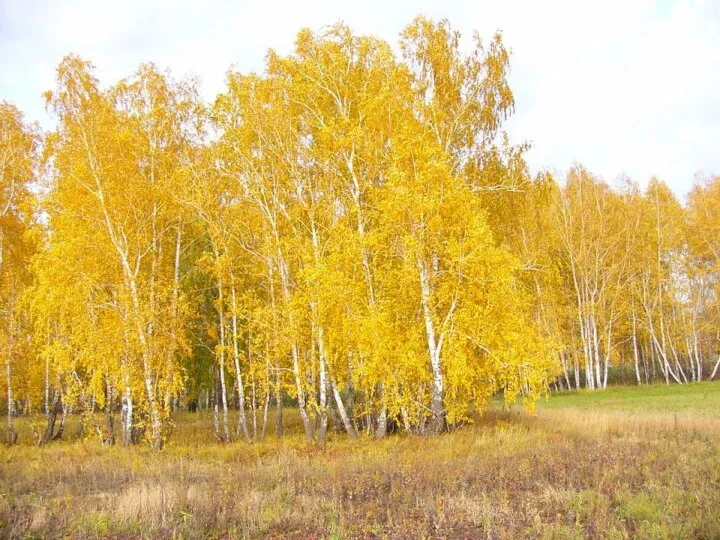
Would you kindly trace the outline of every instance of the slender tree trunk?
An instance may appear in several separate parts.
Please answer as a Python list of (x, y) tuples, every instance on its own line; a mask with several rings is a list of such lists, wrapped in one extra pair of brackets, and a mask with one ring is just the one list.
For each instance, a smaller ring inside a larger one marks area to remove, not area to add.
[(220, 396), (222, 404), (222, 418), (223, 436), (224, 442), (230, 442), (230, 436), (228, 416), (227, 389), (225, 379), (225, 372), (224, 361), (222, 361), (219, 370), (220, 392)]
[[(175, 370), (175, 359), (178, 349), (178, 341), (177, 337), (179, 320), (180, 269), (183, 228), (182, 218), (178, 220), (175, 242), (174, 264), (173, 271), (173, 287), (171, 313), (170, 347), (168, 348), (167, 361), (167, 375), (168, 379), (172, 379), (172, 375)], [(171, 412), (172, 394), (173, 389), (169, 387), (165, 394), (164, 407), (167, 413)]]
[(646, 357), (648, 348), (650, 352), (649, 355), (651, 363), (651, 371), (649, 368), (649, 372), (651, 372), (651, 381), (653, 382), (657, 380), (658, 361), (656, 357), (657, 356), (653, 342), (649, 339), (646, 345)]
[(401, 411), (404, 428), (405, 429), (407, 433), (412, 433), (412, 426), (410, 422), (409, 414), (406, 407), (402, 406), (401, 407)]
[(638, 386), (642, 384), (640, 372), (639, 367), (639, 359), (637, 337), (636, 318), (634, 309), (633, 307), (632, 318), (632, 323), (633, 333), (632, 337), (633, 343), (634, 363), (635, 373), (637, 381)]
[(583, 317), (584, 333), (583, 341), (584, 346), (585, 362), (586, 388), (591, 389), (595, 389), (594, 366), (594, 356), (592, 348), (592, 344), (591, 331), (589, 317)]
[(264, 440), (266, 437), (268, 421), (269, 409), (270, 402), (271, 398), (271, 394), (269, 384), (269, 380), (267, 390), (265, 397), (265, 402), (263, 408), (263, 416), (261, 430), (260, 440)]
[(314, 441), (314, 430), (307, 412), (304, 389), (302, 384), (299, 365), (299, 353), (297, 344), (295, 342), (291, 348), (291, 353), (292, 357), (296, 388), (298, 393), (297, 399), (299, 412), (304, 428), (306, 437), (310, 442)]
[[(254, 374), (251, 374), (251, 400), (252, 414), (253, 434), (252, 436), (253, 440), (257, 440), (257, 406), (256, 389), (256, 385), (255, 381)], [(249, 357), (250, 350), (248, 350), (248, 355)]]
[(597, 388), (601, 388), (602, 384), (599, 340), (597, 322), (594, 314), (591, 318), (593, 360), (595, 369), (595, 380)]
[(683, 380), (677, 380), (678, 383), (683, 383), (681, 382), (687, 383), (688, 379), (680, 363), (678, 353), (671, 338), (668, 333), (668, 340), (670, 348), (677, 372), (682, 379)]
[(327, 369), (327, 362), (324, 343), (324, 330), (322, 326), (318, 326), (316, 330), (316, 334), (319, 358), (319, 396), (320, 422), (318, 434), (318, 440), (322, 443), (326, 443), (327, 426), (328, 422), (327, 397), (328, 384)]
[(665, 365), (665, 370), (678, 384), (682, 383), (681, 379), (676, 375), (671, 366), (667, 351), (667, 342), (670, 341), (671, 352), (674, 354), (674, 348), (672, 342), (665, 326), (663, 314), (661, 310), (660, 317), (660, 328), (662, 343), (662, 348), (661, 352)]
[(62, 407), (60, 403), (60, 395), (58, 390), (55, 390), (52, 405), (49, 405), (49, 408), (46, 414), (47, 425), (42, 439), (43, 442), (48, 442), (52, 440), (55, 434), (55, 426), (57, 415), (62, 411)]
[(133, 406), (131, 388), (128, 383), (126, 384), (125, 391), (122, 400), (121, 420), (122, 428), (122, 440), (124, 446), (129, 446), (132, 441), (133, 413)]
[[(328, 361), (325, 348), (324, 333), (324, 328), (319, 319), (318, 306), (318, 301), (315, 299), (311, 301), (311, 311), (314, 334), (317, 345), (319, 360), (319, 424), (318, 439), (320, 443), (325, 443), (326, 439), (328, 419), (327, 394), (329, 385), (328, 376)], [(319, 265), (320, 257), (320, 245), (319, 236), (314, 217), (311, 217), (311, 236), (315, 263)]]
[(609, 371), (610, 359), (612, 348), (612, 330), (613, 324), (612, 318), (608, 326), (607, 341), (605, 355), (604, 364), (603, 383), (603, 389), (607, 389), (608, 371)]
[(134, 317), (136, 320), (136, 328), (141, 347), (142, 366), (146, 393), (151, 422), (151, 445), (154, 451), (160, 450), (162, 446), (162, 424), (157, 406), (152, 370), (149, 345), (147, 339), (140, 316), (140, 305), (138, 292), (134, 279), (129, 279), (134, 309)]
[(279, 368), (276, 368), (275, 394), (276, 408), (276, 435), (279, 440), (283, 438), (284, 433), (283, 412), (282, 387), (281, 382), (281, 373)]
[(673, 372), (667, 357), (667, 353), (665, 347), (665, 334), (662, 316), (660, 320), (661, 326), (661, 335), (663, 343), (661, 344), (656, 335), (650, 312), (648, 310), (648, 322), (650, 333), (650, 335), (658, 355), (662, 362), (659, 362), (665, 379), (665, 383), (669, 385), (671, 375), (679, 384), (680, 380)]
[(11, 369), (11, 361), (9, 356), (6, 363), (7, 400), (7, 434), (9, 444), (14, 444), (17, 435), (12, 436), (15, 432), (13, 425), (12, 419), (14, 408), (13, 403)]
[(696, 368), (692, 346), (689, 337), (685, 335), (685, 343), (688, 361), (688, 364), (690, 368), (690, 373), (692, 382), (696, 382), (697, 380)]
[[(291, 346), (291, 352), (293, 371), (297, 393), (298, 409), (304, 428), (307, 440), (311, 442), (314, 441), (314, 431), (309, 417), (307, 413), (304, 388), (302, 381), (300, 370), (300, 355), (296, 339)], [(278, 261), (283, 295), (286, 305), (290, 302), (290, 286), (288, 274), (282, 254), (278, 247)], [(290, 324), (292, 327), (292, 317), (290, 313)]]
[[(661, 359), (654, 342), (650, 336), (648, 345), (651, 352), (651, 356), (653, 364), (653, 380), (664, 379), (668, 379), (664, 370), (664, 365)], [(661, 377), (657, 377), (657, 373), (659, 369)]]
[[(18, 435), (13, 425), (14, 404), (12, 390), (12, 363), (14, 355), (14, 315), (13, 308), (11, 306), (9, 316), (8, 348), (6, 356), (6, 372), (7, 394), (7, 435), (6, 439), (8, 444), (13, 446), (17, 441)], [(0, 236), (0, 247), (2, 244), (2, 239)]]
[(683, 383), (688, 383), (688, 379), (678, 359), (676, 358), (675, 364), (679, 374), (682, 379)]
[[(156, 388), (156, 378), (152, 368), (152, 362), (156, 355), (155, 350), (155, 320), (157, 315), (156, 300), (156, 280), (160, 246), (157, 231), (157, 203), (153, 203), (152, 217), (152, 239), (150, 285), (148, 308), (148, 312), (143, 319), (147, 319), (147, 329), (143, 334), (144, 365), (146, 389), (151, 417), (152, 433), (151, 445), (154, 451), (159, 451), (163, 445), (162, 421), (159, 408), (163, 405), (158, 402)], [(150, 166), (152, 181), (154, 185), (154, 165)], [(142, 326), (139, 316), (140, 312), (138, 300), (138, 323)], [(133, 289), (137, 295), (136, 285), (133, 278)]]
[(377, 414), (376, 421), (375, 438), (382, 438), (386, 436), (387, 432), (387, 403), (385, 393), (385, 384), (381, 381), (378, 385), (378, 391), (380, 403), (379, 410)]
[(715, 377), (720, 366), (720, 355), (718, 355), (718, 359), (711, 374), (710, 379), (710, 380), (714, 380)]
[(431, 413), (432, 417), (428, 433), (439, 433), (445, 428), (444, 393), (444, 383), (440, 359), (441, 346), (436, 339), (436, 333), (430, 305), (432, 294), (429, 280), (428, 269), (422, 261), (418, 261), (421, 292), (421, 301), (425, 325), (428, 350), (433, 377), (432, 383)]
[[(228, 418), (227, 391), (225, 377), (225, 368), (226, 346), (225, 331), (226, 327), (224, 297), (224, 285), (222, 279), (218, 278), (217, 284), (218, 290), (218, 308), (219, 352), (218, 356), (219, 364), (219, 369), (220, 397), (222, 404), (222, 429), (224, 442), (230, 442), (230, 436)], [(215, 254), (216, 260), (220, 259), (216, 250)]]
[(353, 438), (357, 438), (358, 434), (354, 427), (345, 407), (343, 403), (341, 395), (336, 382), (334, 378), (331, 378), (331, 387), (335, 400), (338, 412), (346, 432)]
[(568, 372), (566, 354), (565, 350), (561, 350), (559, 354), (560, 354), (561, 364), (566, 385), (566, 386), (569, 391), (571, 387)]
[(59, 428), (57, 432), (53, 437), (53, 440), (58, 440), (62, 438), (64, 431), (66, 423), (66, 419), (68, 410), (68, 406), (63, 403), (62, 408), (62, 414)]
[(237, 312), (238, 314), (235, 284), (233, 282), (231, 290), (232, 311), (233, 309), (232, 320), (233, 357), (236, 374), (238, 402), (238, 424), (236, 430), (238, 436), (242, 433), (246, 441), (250, 442), (250, 437), (247, 424), (245, 398), (243, 379), (240, 363), (239, 354)]
[(607, 388), (608, 372), (609, 368), (610, 350), (609, 350), (605, 352), (604, 364), (603, 375), (602, 388), (605, 389)]
[[(144, 351), (142, 355), (143, 359), (143, 371), (145, 382), (145, 386), (151, 421), (152, 434), (151, 445), (154, 451), (159, 451), (162, 447), (163, 442), (162, 437), (162, 423), (158, 409), (150, 361), (146, 342), (143, 346)], [(145, 342), (144, 333), (143, 337), (142, 341)], [(142, 333), (142, 328), (138, 331)]]
[[(274, 389), (276, 409), (275, 422), (276, 420), (276, 435), (279, 441), (283, 438), (284, 432), (282, 385), (282, 375), (277, 358), (278, 351), (277, 342), (278, 318), (277, 319), (274, 273), (274, 268), (272, 264), (268, 264), (268, 284), (272, 323), (271, 337), (272, 341), (272, 356), (275, 360), (277, 366), (273, 368), (275, 373), (275, 382)], [(268, 388), (268, 395), (270, 392), (270, 372), (268, 372), (267, 380)], [(268, 350), (267, 355), (268, 369), (271, 369), (269, 365), (270, 353)]]
[(697, 330), (694, 330), (694, 336), (693, 334), (696, 360), (698, 381), (702, 381), (703, 374), (702, 355), (699, 344), (698, 339), (698, 334)]
[(115, 445), (114, 422), (114, 401), (115, 397), (113, 388), (106, 376), (106, 423), (103, 435), (103, 444)]
[(218, 376), (218, 369), (217, 365), (213, 365), (213, 375), (211, 392), (212, 396), (213, 422), (213, 426), (215, 437), (218, 442), (223, 442), (223, 437), (220, 430), (219, 413), (219, 405), (218, 386), (217, 382)]
[(573, 355), (574, 367), (574, 374), (575, 384), (576, 390), (580, 390), (581, 386), (580, 367), (578, 357), (578, 351), (575, 351), (575, 354)]
[(49, 361), (49, 357), (50, 356), (46, 355), (45, 360), (45, 377), (44, 400), (44, 406), (45, 414), (49, 416), (50, 410), (50, 401), (49, 403), (50, 386), (49, 375), (50, 377)]

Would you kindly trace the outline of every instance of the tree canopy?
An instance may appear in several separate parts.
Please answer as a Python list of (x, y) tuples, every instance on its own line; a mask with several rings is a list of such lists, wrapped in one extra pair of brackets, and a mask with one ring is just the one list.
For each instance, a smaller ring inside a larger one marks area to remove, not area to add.
[(418, 17), (401, 33), (399, 48), (338, 24), (317, 32), (301, 30), (290, 55), (269, 51), (263, 73), (228, 72), (224, 91), (211, 104), (201, 101), (196, 80), (178, 80), (151, 63), (108, 88), (99, 84), (92, 63), (71, 54), (58, 65), (55, 88), (44, 97), (58, 124), (44, 135), (10, 104), (0, 105), (0, 344), (6, 371), (8, 438), (13, 439), (12, 417), (22, 409), (44, 411), (49, 419), (44, 441), (55, 437), (55, 417), (73, 411), (83, 414), (85, 431), (113, 443), (115, 413), (120, 409), (120, 440), (127, 445), (144, 439), (158, 450), (172, 431), (172, 411), (210, 407), (218, 441), (263, 438), (272, 401), (280, 420), (284, 403), (298, 407), (307, 440), (324, 442), (332, 424), (354, 437), (362, 431), (382, 438), (390, 428), (432, 434), (472, 420), (498, 394), (509, 404), (521, 398), (529, 408), (550, 389), (603, 388), (616, 380), (682, 382), (714, 377), (718, 371), (720, 227), (714, 214), (720, 200), (720, 177), (697, 185), (684, 206), (661, 180), (652, 179), (644, 192), (629, 178), (613, 187), (579, 165), (557, 180), (547, 172), (531, 177), (524, 159), (527, 144), (512, 145), (503, 125), (516, 106), (508, 81), (510, 55), (498, 33), (485, 43), (477, 35), (466, 53), (450, 23)]

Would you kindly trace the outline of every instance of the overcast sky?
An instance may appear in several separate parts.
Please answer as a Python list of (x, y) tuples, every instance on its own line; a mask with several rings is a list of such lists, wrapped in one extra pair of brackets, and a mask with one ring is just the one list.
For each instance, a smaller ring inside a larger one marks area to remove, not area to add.
[(357, 32), (379, 36), (395, 44), (400, 31), (417, 14), (447, 19), (469, 40), (474, 29), (487, 38), (499, 28), (512, 52), (511, 83), (516, 99), (516, 113), (506, 127), (513, 140), (533, 143), (528, 159), (533, 172), (545, 169), (563, 172), (578, 161), (611, 183), (623, 172), (644, 185), (653, 174), (665, 180), (680, 196), (687, 194), (697, 172), (720, 174), (720, 0), (687, 1), (611, 0), (588, 2), (578, 0), (522, 1), (492, 0), (413, 1), (371, 0), (351, 2), (320, 0), (223, 1), (219, 0), (129, 0), (108, 2), (95, 0), (0, 0), (0, 99), (15, 103), (28, 117), (48, 128), (54, 124), (44, 111), (41, 92), (54, 87), (54, 69), (64, 55), (73, 52), (95, 63), (101, 83), (108, 85), (132, 73), (140, 62), (151, 60), (176, 76), (195, 75), (201, 79), (204, 96), (209, 100), (222, 90), (225, 73), (231, 65), (242, 71), (261, 70), (267, 48), (289, 53), (300, 27), (318, 28), (342, 20)]

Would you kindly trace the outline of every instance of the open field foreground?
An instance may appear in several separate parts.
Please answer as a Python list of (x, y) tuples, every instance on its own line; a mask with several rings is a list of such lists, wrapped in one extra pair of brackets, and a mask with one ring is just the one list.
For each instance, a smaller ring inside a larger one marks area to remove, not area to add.
[[(495, 408), (476, 423), (448, 434), (425, 438), (395, 435), (379, 442), (333, 434), (325, 447), (304, 444), (298, 419), (289, 414), (288, 437), (281, 443), (271, 437), (264, 443), (219, 445), (212, 440), (211, 419), (199, 414), (179, 415), (171, 441), (157, 456), (144, 448), (100, 447), (94, 438), (83, 442), (67, 440), (39, 448), (30, 445), (27, 435), (19, 446), (0, 450), (0, 522), (2, 537), (299, 537), (304, 538), (405, 537), (499, 538), (664, 537), (718, 538), (720, 527), (720, 384), (707, 383), (697, 385), (610, 390), (604, 393), (556, 396), (539, 406), (537, 416)], [(648, 412), (633, 410), (642, 403)], [(678, 412), (662, 406), (671, 403)]]

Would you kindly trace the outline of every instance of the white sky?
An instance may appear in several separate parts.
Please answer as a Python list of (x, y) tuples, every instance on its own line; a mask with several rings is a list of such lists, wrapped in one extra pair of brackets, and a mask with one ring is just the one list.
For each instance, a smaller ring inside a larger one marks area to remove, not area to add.
[(687, 194), (697, 172), (720, 173), (720, 0), (677, 1), (611, 0), (589, 2), (578, 0), (519, 1), (487, 0), (404, 1), (378, 0), (351, 2), (323, 0), (211, 1), (193, 0), (0, 0), (0, 99), (16, 103), (30, 120), (38, 120), (45, 128), (53, 126), (44, 109), (41, 92), (54, 87), (54, 69), (64, 55), (73, 52), (95, 63), (101, 83), (108, 85), (132, 73), (140, 62), (152, 61), (177, 76), (198, 75), (208, 101), (223, 89), (224, 74), (231, 65), (242, 71), (261, 70), (267, 48), (290, 53), (297, 30), (345, 21), (358, 33), (374, 34), (395, 44), (400, 31), (417, 14), (447, 19), (469, 40), (474, 29), (487, 39), (500, 28), (511, 51), (511, 85), (516, 97), (516, 114), (506, 125), (513, 141), (528, 140), (534, 145), (527, 158), (533, 172), (547, 168), (563, 172), (577, 161), (612, 183), (622, 171), (644, 185), (652, 174), (666, 180), (680, 196)]

